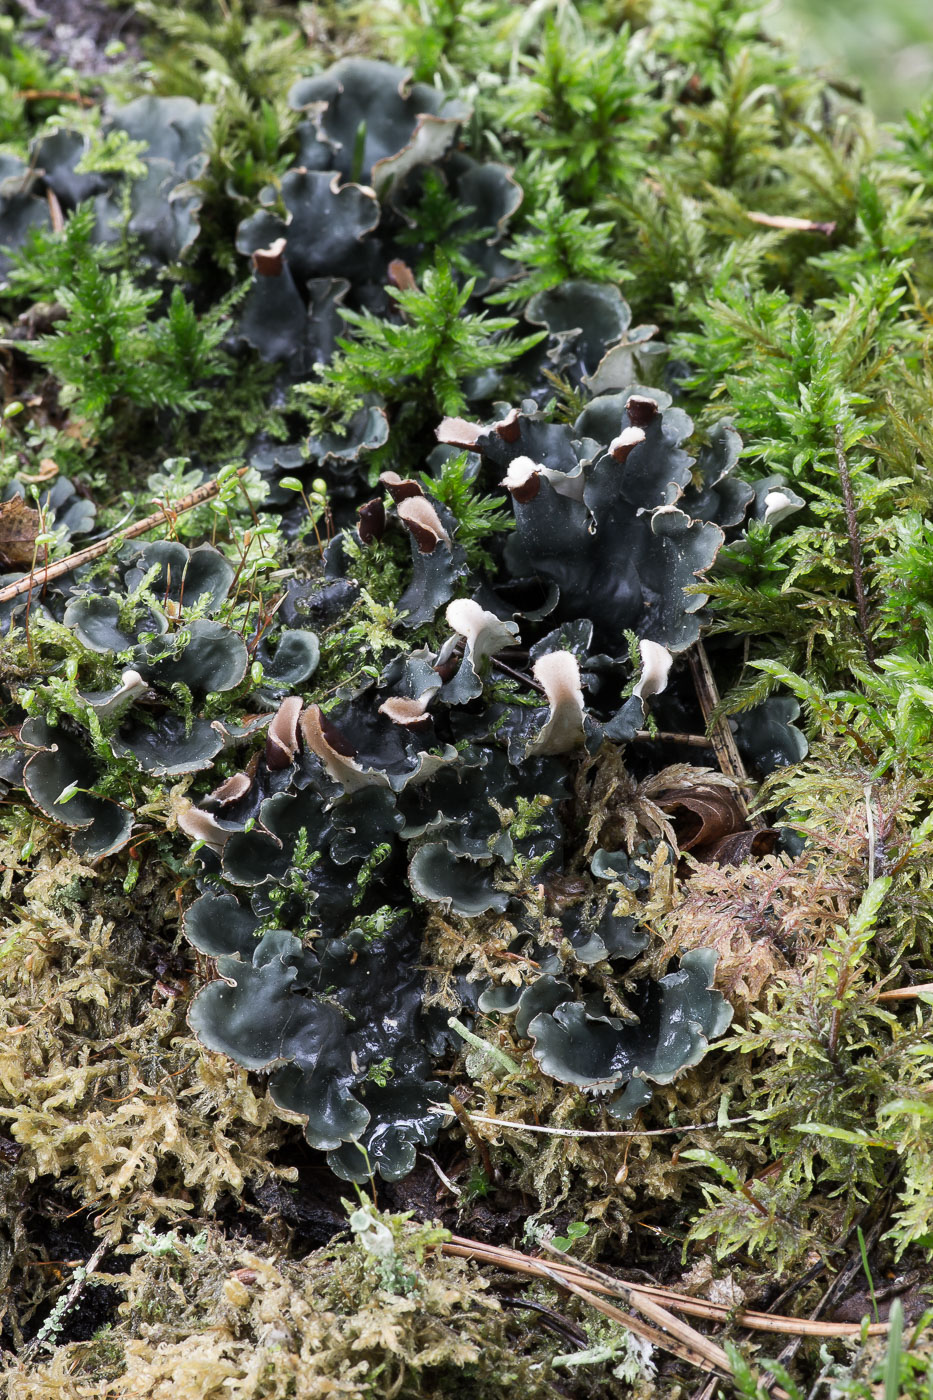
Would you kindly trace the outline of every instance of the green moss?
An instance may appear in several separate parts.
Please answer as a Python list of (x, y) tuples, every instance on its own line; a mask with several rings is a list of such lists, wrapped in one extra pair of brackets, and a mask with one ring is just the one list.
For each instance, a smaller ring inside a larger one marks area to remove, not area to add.
[[(559, 1226), (588, 1222), (587, 1248), (616, 1256), (635, 1237), (656, 1275), (674, 1279), (684, 1241), (702, 1267), (740, 1276), (749, 1296), (817, 1255), (832, 1262), (851, 1250), (855, 1216), (884, 1190), (886, 1240), (873, 1263), (924, 1259), (931, 1232), (930, 1019), (924, 998), (879, 1002), (878, 989), (926, 981), (933, 947), (930, 829), (933, 389), (928, 304), (933, 286), (931, 111), (923, 107), (880, 147), (869, 111), (769, 39), (759, 6), (735, 0), (514, 7), (503, 0), (401, 0), (380, 10), (325, 4), (300, 19), (263, 4), (146, 5), (149, 86), (216, 105), (204, 167), (193, 180), (202, 231), (181, 265), (156, 271), (126, 237), (94, 244), (91, 203), (31, 236), (0, 297), (22, 413), (4, 426), (2, 480), (67, 470), (96, 496), (101, 529), (187, 495), (207, 477), (229, 473), (217, 500), (168, 522), (157, 536), (217, 543), (239, 570), (223, 619), (252, 646), (274, 620), (286, 579), (323, 577), (318, 543), (267, 506), (267, 481), (230, 474), (261, 445), (340, 426), (363, 399), (386, 403), (391, 441), (357, 473), (332, 459), (310, 464), (341, 524), (374, 465), (413, 473), (452, 514), (471, 570), (495, 570), (511, 520), (491, 471), (470, 481), (464, 456), (427, 475), (425, 457), (442, 412), (490, 417), (489, 399), (524, 397), (534, 335), (489, 310), (580, 277), (623, 288), (636, 319), (657, 325), (668, 351), (635, 368), (662, 381), (696, 418), (698, 443), (725, 417), (738, 427), (748, 481), (779, 471), (805, 502), (790, 522), (736, 531), (717, 561), (704, 635), (728, 716), (782, 687), (805, 705), (812, 754), (760, 794), (774, 821), (806, 839), (802, 850), (731, 867), (644, 859), (645, 893), (608, 886), (615, 909), (643, 920), (652, 941), (628, 977), (656, 976), (679, 951), (716, 946), (719, 985), (739, 1011), (734, 1032), (615, 1140), (585, 1134), (619, 1127), (586, 1095), (548, 1079), (506, 1023), (475, 1017), (472, 1049), (442, 1067), (476, 1113), (568, 1135), (489, 1128), (485, 1154), (455, 1127), (437, 1151), (462, 1190), (466, 1225), (510, 1232), (504, 1189), (522, 1193), (522, 1214)], [(28, 712), (79, 725), (103, 770), (97, 790), (134, 809), (140, 824), (131, 850), (94, 868), (77, 860), (40, 815), (5, 805), (1, 856), (0, 1013), (9, 1041), (0, 1055), (0, 1114), (16, 1160), (4, 1167), (3, 1307), (15, 1342), (59, 1296), (26, 1224), (57, 1190), (130, 1242), (140, 1228), (208, 1218), (247, 1182), (292, 1175), (275, 1154), (296, 1141), (246, 1075), (196, 1047), (183, 1014), (202, 971), (174, 955), (178, 908), (193, 894), (191, 862), (176, 825), (191, 796), (248, 767), (263, 736), (225, 753), (194, 781), (154, 783), (111, 751), (114, 723), (98, 722), (77, 693), (115, 684), (119, 659), (88, 651), (60, 621), (61, 599), (37, 597), (2, 645), (0, 699), (10, 736)], [(320, 1380), (351, 1396), (615, 1394), (605, 1361), (551, 1375), (557, 1341), (512, 1323), (467, 1268), (431, 1254), (414, 1228), (392, 1221), (398, 1270), (378, 1278), (357, 1243), (293, 1261), (213, 1231), (207, 1256), (181, 1242), (173, 1258), (137, 1251), (113, 1328), (6, 1378), (16, 1396), (151, 1393), (172, 1382), (182, 1400), (223, 1384), (233, 1395), (310, 1396)], [(417, 195), (386, 215), (385, 244), (411, 251), (416, 286), (382, 290), (382, 271), (347, 297), (347, 335), (296, 396), (282, 364), (266, 365), (229, 338), (247, 282), (234, 231), (297, 158), (300, 120), (286, 99), (296, 76), (378, 50), (473, 104), (460, 151), (513, 166), (525, 200), (497, 245), (502, 257), (484, 295), (483, 250), (444, 178), (430, 168)], [(431, 918), (422, 950), (431, 999), (447, 1016), (463, 1012), (460, 979), (520, 975), (519, 906), (567, 972), (579, 972), (559, 921), (595, 847), (634, 849), (659, 830), (658, 793), (698, 775), (608, 746), (581, 761), (562, 809), (570, 837), (559, 877), (540, 855), (514, 860), (504, 880), (516, 903), (503, 917)], [(409, 539), (392, 532), (365, 548), (343, 538), (358, 597), (344, 617), (320, 627), (321, 664), (306, 693), (326, 710), (404, 651), (444, 640), (442, 623), (405, 634), (397, 604), (412, 575)], [(0, 140), (23, 159), (41, 127), (68, 121), (89, 83), (51, 68), (6, 19), (0, 22)], [(832, 1376), (840, 1395), (918, 1389), (929, 1366), (922, 1350), (897, 1365), (866, 1348)], [(360, 934), (384, 938), (411, 906), (377, 895), (385, 850), (378, 842), (357, 876)], [(573, 421), (587, 399), (574, 363), (558, 362), (535, 382), (550, 422)], [(253, 676), (203, 703), (176, 687), (174, 713), (236, 722), (257, 702)], [(101, 131), (95, 87), (85, 170), (139, 172), (137, 144)], [(516, 841), (546, 820), (546, 800), (522, 798), (500, 816)], [(539, 708), (540, 693), (501, 675), (488, 688), (492, 702)], [(271, 897), (270, 927), (318, 853), (299, 848), (292, 874)], [(615, 1013), (627, 1014), (623, 990), (608, 964), (587, 972)], [(80, 580), (104, 591), (116, 576), (111, 552)], [(700, 718), (684, 685), (675, 720), (699, 734)], [(854, 503), (846, 506), (835, 440), (839, 426)], [(757, 1395), (761, 1379), (736, 1361), (739, 1394)], [(32, 303), (58, 301), (66, 316), (52, 320)], [(112, 79), (135, 95), (139, 73)], [(386, 1059), (369, 1076), (391, 1083)]]

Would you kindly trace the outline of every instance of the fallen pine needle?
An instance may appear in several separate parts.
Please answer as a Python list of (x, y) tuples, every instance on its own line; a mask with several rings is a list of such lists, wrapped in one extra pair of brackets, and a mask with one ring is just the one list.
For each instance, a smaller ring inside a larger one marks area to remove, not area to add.
[(923, 995), (933, 994), (933, 981), (909, 987), (891, 989), (878, 993), (877, 1001), (891, 1001), (916, 999)]
[[(695, 1329), (682, 1324), (673, 1336), (647, 1325), (638, 1318), (595, 1296), (591, 1289), (547, 1266), (541, 1266), (539, 1271), (541, 1275), (580, 1298), (595, 1310), (626, 1327), (658, 1347), (666, 1350), (705, 1371), (711, 1370), (725, 1378), (733, 1374), (726, 1353)], [(634, 1300), (633, 1305), (639, 1307), (649, 1318), (655, 1315), (671, 1318), (663, 1308), (649, 1309), (643, 1300)]]
[[(655, 1299), (688, 1315), (716, 1322), (730, 1321), (746, 1329), (796, 1336), (827, 1338), (855, 1338), (862, 1334), (862, 1324), (824, 1322), (732, 1308), (660, 1287), (615, 1280), (601, 1273), (596, 1279), (576, 1263), (557, 1261), (545, 1265), (534, 1257), (509, 1248), (484, 1244), (454, 1235), (442, 1248), (444, 1252), (535, 1276), (539, 1276), (543, 1267), (594, 1292), (631, 1296), (632, 1306), (637, 1306), (637, 1298)], [(889, 1330), (887, 1321), (869, 1324), (868, 1335), (883, 1335)]]
[(836, 223), (829, 221), (820, 222), (792, 216), (772, 215), (757, 211), (746, 211), (745, 216), (751, 221), (760, 225), (786, 231), (821, 233), (828, 237), (835, 233)]
[[(709, 1366), (729, 1376), (732, 1370), (728, 1357), (720, 1346), (659, 1304), (656, 1299), (634, 1290), (626, 1283), (606, 1275), (592, 1266), (578, 1261), (576, 1269), (584, 1278), (583, 1284), (564, 1276), (563, 1285), (580, 1296), (592, 1293), (594, 1281), (634, 1308), (667, 1335), (664, 1344), (671, 1350), (670, 1338), (675, 1339), (686, 1351), (696, 1354)], [(548, 1240), (540, 1239), (540, 1246), (562, 1263), (561, 1251)], [(623, 1323), (628, 1315), (614, 1307), (607, 1315)]]

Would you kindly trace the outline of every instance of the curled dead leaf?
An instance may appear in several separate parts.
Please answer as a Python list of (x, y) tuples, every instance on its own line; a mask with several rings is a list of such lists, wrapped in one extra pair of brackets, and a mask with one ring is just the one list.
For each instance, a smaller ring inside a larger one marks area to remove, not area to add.
[(661, 792), (654, 797), (657, 806), (671, 818), (680, 851), (702, 850), (744, 830), (747, 820), (740, 795), (726, 787), (686, 784)]
[[(14, 496), (7, 501), (0, 503), (0, 565), (15, 568), (27, 568), (32, 566), (35, 550), (35, 541), (40, 532), (41, 522), (39, 512), (26, 504), (20, 496)], [(44, 551), (40, 551), (42, 558), (37, 562), (44, 562)]]
[(776, 848), (780, 833), (777, 828), (759, 828), (739, 831), (694, 851), (695, 858), (705, 863), (716, 863), (722, 865), (740, 865), (747, 861), (772, 854)]

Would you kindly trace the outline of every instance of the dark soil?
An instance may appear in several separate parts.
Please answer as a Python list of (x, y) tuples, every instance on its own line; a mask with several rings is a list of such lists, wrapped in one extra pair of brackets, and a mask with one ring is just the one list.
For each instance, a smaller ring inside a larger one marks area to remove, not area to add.
[[(49, 61), (63, 63), (79, 74), (103, 74), (140, 57), (139, 42), (142, 26), (132, 6), (111, 7), (102, 0), (40, 0), (19, 0), (15, 6), (24, 21), (29, 39)], [(108, 45), (123, 44), (123, 51), (112, 55), (107, 54)]]

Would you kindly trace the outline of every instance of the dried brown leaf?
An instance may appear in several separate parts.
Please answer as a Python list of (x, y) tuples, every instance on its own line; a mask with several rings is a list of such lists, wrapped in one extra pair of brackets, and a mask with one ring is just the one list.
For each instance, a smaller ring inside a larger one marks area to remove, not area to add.
[(655, 796), (654, 801), (672, 820), (680, 851), (687, 851), (711, 846), (744, 829), (747, 823), (743, 805), (737, 792), (720, 785), (699, 786), (692, 784), (663, 791)]
[(35, 541), (40, 531), (41, 522), (39, 512), (26, 504), (20, 496), (13, 496), (10, 500), (0, 503), (0, 565), (15, 568), (25, 568), (32, 565), (35, 548)]
[(749, 860), (772, 854), (775, 849), (780, 834), (777, 828), (760, 828), (758, 829), (747, 829), (724, 837), (719, 840), (694, 851), (695, 858), (707, 864), (714, 863), (721, 865), (740, 865)]

